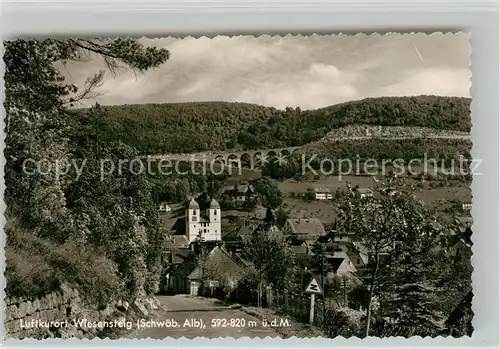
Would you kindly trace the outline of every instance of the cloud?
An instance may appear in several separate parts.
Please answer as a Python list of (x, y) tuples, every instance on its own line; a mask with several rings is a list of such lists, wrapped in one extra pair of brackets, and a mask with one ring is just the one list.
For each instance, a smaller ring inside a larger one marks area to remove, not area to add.
[(438, 67), (434, 68), (427, 68), (419, 70), (414, 70), (403, 72), (403, 76), (402, 81), (377, 89), (371, 96), (409, 96), (426, 94), (431, 95), (470, 97), (470, 73), (468, 69), (454, 69), (443, 67)]
[[(160, 103), (198, 101), (236, 101), (253, 103), (280, 108), (299, 106), (303, 109), (317, 108), (341, 102), (375, 96), (431, 94), (457, 96), (468, 96), (469, 84), (468, 54), (470, 49), (467, 36), (454, 35), (332, 36), (313, 35), (309, 37), (297, 36), (267, 36), (255, 37), (249, 36), (175, 39), (171, 38), (141, 40), (146, 44), (167, 48), (171, 53), (171, 58), (162, 66), (137, 77), (130, 71), (114, 77), (108, 74), (102, 88), (107, 93), (98, 99), (101, 104)], [(71, 83), (82, 85), (85, 78), (104, 66), (101, 61), (70, 66)], [(418, 46), (422, 61), (415, 51), (414, 44)]]
[(254, 103), (264, 105), (270, 105), (282, 109), (286, 107), (300, 107), (304, 109), (309, 109), (322, 107), (358, 97), (357, 92), (352, 83), (356, 78), (356, 74), (351, 72), (342, 72), (334, 66), (317, 63), (313, 63), (306, 69), (297, 73), (284, 76), (276, 77), (267, 81), (260, 82), (249, 88), (245, 88), (233, 101)]

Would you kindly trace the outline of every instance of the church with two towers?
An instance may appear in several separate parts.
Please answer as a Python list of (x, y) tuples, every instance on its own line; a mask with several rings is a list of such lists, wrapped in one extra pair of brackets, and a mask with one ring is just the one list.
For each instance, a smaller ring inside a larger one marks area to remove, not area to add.
[(185, 220), (186, 236), (190, 244), (192, 242), (199, 238), (203, 241), (221, 241), (221, 209), (219, 203), (214, 199), (212, 199), (208, 208), (204, 211), (200, 210), (200, 206), (196, 200), (191, 199), (186, 209)]

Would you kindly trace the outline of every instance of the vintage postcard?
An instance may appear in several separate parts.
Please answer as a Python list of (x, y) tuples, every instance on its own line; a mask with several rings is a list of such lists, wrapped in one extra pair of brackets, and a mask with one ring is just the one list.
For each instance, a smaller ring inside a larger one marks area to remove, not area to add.
[(9, 338), (232, 338), (439, 337), (471, 337), (473, 326), (471, 180), (479, 164), (471, 158), (469, 35), (465, 33), (375, 35), (245, 36), (82, 39), (10, 40), (4, 42), (5, 82), (5, 200), (6, 266), (5, 331)]

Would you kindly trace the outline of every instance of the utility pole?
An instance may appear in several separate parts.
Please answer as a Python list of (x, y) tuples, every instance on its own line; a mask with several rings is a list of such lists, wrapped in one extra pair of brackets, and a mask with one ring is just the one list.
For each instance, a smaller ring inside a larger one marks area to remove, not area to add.
[[(325, 287), (325, 275), (324, 264), (326, 249), (324, 245), (322, 247), (322, 289), (324, 293)], [(326, 310), (326, 304), (325, 306), (326, 300), (326, 296), (327, 295), (323, 294), (323, 302), (322, 307), (323, 323), (324, 325)]]
[(313, 324), (314, 320), (314, 316), (315, 298), (315, 294), (311, 294), (310, 312), (310, 315), (309, 320), (310, 324)]

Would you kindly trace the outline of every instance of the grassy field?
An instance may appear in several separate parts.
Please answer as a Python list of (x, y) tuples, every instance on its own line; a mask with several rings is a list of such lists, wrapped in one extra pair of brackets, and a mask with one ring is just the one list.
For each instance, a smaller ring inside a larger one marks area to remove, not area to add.
[[(315, 181), (312, 177), (298, 181), (290, 179), (281, 182), (279, 186), (284, 198), (282, 208), (291, 218), (317, 218), (326, 223), (333, 223), (338, 216), (339, 212), (337, 203), (330, 201), (309, 201), (293, 197), (298, 194), (306, 192), (310, 188), (316, 187), (329, 189), (334, 193), (337, 189), (345, 190), (348, 182), (353, 187), (357, 185), (361, 188), (373, 187), (374, 181), (372, 176), (341, 176), (334, 175), (330, 176), (321, 176)], [(419, 185), (416, 196), (431, 207), (439, 206), (444, 209), (451, 201), (471, 202), (472, 194), (468, 183), (456, 180), (430, 180), (422, 183), (418, 180), (407, 178), (407, 184)], [(222, 212), (222, 227), (223, 233), (227, 233), (239, 226), (246, 217), (257, 216), (263, 218), (265, 214), (265, 209), (249, 212), (245, 211), (231, 210)], [(226, 185), (232, 185), (236, 183), (247, 182), (261, 177), (261, 171), (244, 169), (241, 174), (235, 173), (227, 179)], [(185, 212), (181, 204), (172, 205), (173, 211), (163, 215), (163, 228), (170, 229), (178, 218), (184, 217)], [(432, 172), (431, 166), (428, 172)]]
[[(344, 190), (348, 182), (353, 186), (357, 185), (361, 188), (370, 187), (374, 184), (373, 178), (365, 176), (346, 176), (340, 179), (337, 175), (321, 177), (317, 180), (309, 180), (297, 181), (290, 179), (285, 181), (280, 184), (280, 189), (285, 197), (283, 207), (290, 217), (296, 217), (317, 218), (326, 223), (330, 223), (334, 221), (338, 215), (338, 209), (336, 203), (329, 201), (309, 201), (301, 199), (292, 198), (292, 193), (296, 194), (305, 192), (309, 188), (316, 187), (329, 189), (334, 193), (337, 189)], [(457, 181), (426, 181), (418, 188), (416, 193), (417, 197), (430, 207), (434, 207), (438, 206), (444, 208), (453, 200), (464, 202), (470, 202), (472, 199), (472, 194), (468, 183)], [(421, 182), (411, 179), (407, 179), (407, 183), (416, 185)]]
[(283, 208), (291, 218), (316, 218), (320, 220), (325, 223), (332, 223), (338, 215), (339, 213), (336, 203), (329, 201), (308, 201), (300, 199), (285, 198), (283, 202)]
[(346, 176), (340, 179), (338, 176), (324, 176), (317, 180), (306, 180), (296, 181), (293, 179), (289, 179), (281, 183), (279, 187), (284, 196), (289, 196), (293, 193), (297, 194), (302, 192), (306, 192), (308, 188), (316, 187), (319, 188), (330, 189), (333, 193), (338, 189), (336, 188), (345, 189), (348, 182), (353, 186), (358, 185), (362, 188), (372, 186), (374, 182), (371, 177), (359, 176)]

